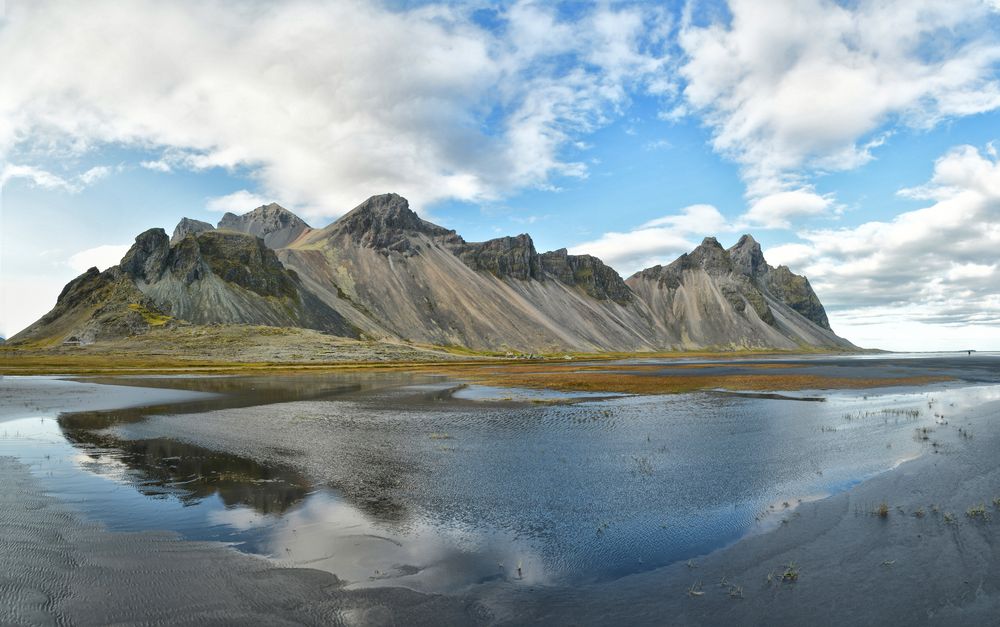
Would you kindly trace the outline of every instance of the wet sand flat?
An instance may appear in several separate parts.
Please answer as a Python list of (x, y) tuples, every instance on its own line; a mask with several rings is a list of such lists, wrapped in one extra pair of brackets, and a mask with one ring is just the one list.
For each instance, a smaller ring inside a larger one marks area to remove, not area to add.
[(337, 577), (317, 570), (277, 568), (267, 561), (237, 553), (217, 543), (186, 542), (166, 533), (115, 533), (85, 522), (47, 495), (25, 466), (7, 456), (0, 458), (0, 555), (0, 624), (23, 625), (68, 624), (290, 624), (474, 624), (483, 622), (483, 611), (471, 603), (394, 588), (353, 591), (341, 590)]
[[(760, 625), (953, 624), (966, 621), (991, 625), (1000, 611), (997, 571), (1000, 566), (1000, 402), (991, 401), (960, 412), (948, 407), (946, 423), (930, 428), (927, 453), (834, 496), (771, 511), (771, 530), (749, 535), (733, 545), (687, 561), (606, 581), (570, 585), (506, 578), (461, 590), (458, 595), (488, 607), (494, 624), (651, 625)], [(172, 427), (199, 441), (265, 456), (266, 452), (253, 442), (279, 439), (277, 430), (263, 430), (256, 417), (243, 415), (245, 430), (236, 434), (237, 416), (221, 412), (213, 420), (196, 423), (193, 416)], [(305, 473), (329, 473), (332, 466), (307, 453), (297, 457)], [(167, 429), (170, 417), (161, 417), (139, 428)], [(601, 532), (612, 543), (622, 531), (617, 524)], [(290, 429), (285, 444), (293, 441), (295, 429)], [(878, 513), (884, 502), (887, 515)]]
[[(270, 521), (279, 544), (265, 550), (242, 548), (270, 559), (242, 554), (218, 542), (191, 541), (146, 521), (136, 533), (109, 530), (91, 515), (44, 474), (58, 466), (35, 458), (30, 468), (16, 459), (18, 439), (0, 452), (0, 624), (190, 623), (257, 624), (831, 624), (993, 624), (1000, 611), (1000, 407), (997, 364), (980, 358), (974, 362), (885, 360), (865, 366), (815, 360), (809, 365), (833, 376), (943, 377), (930, 387), (868, 392), (661, 396), (599, 397), (505, 391), (426, 376), (364, 374), (345, 378), (243, 379), (111, 379), (77, 382), (8, 377), (0, 388), (8, 429), (22, 429), (24, 417), (66, 410), (52, 436), (79, 451), (77, 475), (109, 460), (118, 468), (110, 485), (192, 512), (219, 498), (217, 525)], [(758, 526), (712, 527), (745, 520), (753, 498), (729, 514), (713, 510), (749, 488), (777, 498)], [(669, 488), (663, 497), (650, 492), (699, 473), (673, 464), (705, 463), (709, 481), (691, 488), (690, 517), (657, 504), (678, 502)], [(880, 469), (860, 483), (801, 503), (787, 494)], [(636, 548), (669, 542), (687, 542), (692, 560), (664, 557), (666, 566)], [(743, 537), (721, 548), (697, 542), (692, 530), (715, 538)], [(662, 364), (641, 364), (628, 376), (670, 375)], [(584, 500), (608, 498), (607, 506), (625, 513), (602, 524), (601, 506)], [(778, 478), (816, 466), (818, 475), (805, 483)], [(762, 364), (761, 370), (796, 369), (796, 363)], [(752, 447), (744, 461), (737, 460), (741, 439)], [(717, 502), (704, 500), (704, 491), (723, 494)], [(504, 531), (495, 537), (482, 534), (480, 527)], [(745, 369), (727, 362), (705, 368)], [(590, 572), (602, 560), (614, 568)], [(642, 500), (655, 504), (650, 519)], [(431, 542), (445, 529), (445, 543)]]
[[(240, 553), (216, 542), (190, 542), (168, 532), (123, 533), (110, 531), (50, 495), (28, 466), (9, 456), (0, 456), (0, 625), (195, 624), (342, 625), (375, 624), (483, 624), (485, 611), (473, 602), (397, 588), (345, 590), (335, 574), (304, 568), (280, 568), (272, 561)], [(205, 391), (118, 385), (68, 381), (51, 377), (7, 377), (0, 379), (0, 422), (6, 438), (16, 418), (73, 408), (94, 410), (157, 404), (217, 403), (218, 394)]]
[[(917, 625), (996, 624), (1000, 615), (1000, 487), (1000, 402), (991, 402), (953, 421), (975, 436), (963, 439), (961, 454), (924, 456), (873, 478), (844, 493), (797, 507), (771, 532), (751, 536), (702, 558), (600, 585), (550, 590), (539, 596), (513, 587), (495, 592), (489, 605), (502, 613), (504, 607), (518, 610), (497, 616), (498, 624), (554, 624), (596, 625), (619, 624), (724, 625)], [(884, 518), (878, 511), (884, 502), (888, 508)]]

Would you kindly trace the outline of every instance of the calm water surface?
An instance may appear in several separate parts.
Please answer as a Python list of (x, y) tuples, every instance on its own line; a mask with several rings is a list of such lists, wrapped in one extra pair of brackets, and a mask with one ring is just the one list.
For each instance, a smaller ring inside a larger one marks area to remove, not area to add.
[[(49, 492), (116, 531), (173, 530), (186, 538), (216, 540), (290, 564), (329, 570), (354, 586), (391, 584), (444, 592), (503, 578), (543, 585), (605, 580), (695, 557), (792, 516), (799, 500), (829, 495), (918, 455), (950, 451), (942, 423), (969, 407), (1000, 398), (1000, 384), (955, 384), (877, 392), (796, 393), (774, 398), (720, 393), (661, 396), (584, 396), (467, 386), (434, 377), (400, 374), (186, 380), (185, 387), (202, 391), (197, 399), (130, 410), (70, 412), (27, 406), (0, 425), (0, 455), (14, 455), (29, 464)], [(222, 453), (183, 435), (189, 421), (242, 429), (265, 442)], [(178, 381), (146, 378), (144, 385), (173, 387)]]

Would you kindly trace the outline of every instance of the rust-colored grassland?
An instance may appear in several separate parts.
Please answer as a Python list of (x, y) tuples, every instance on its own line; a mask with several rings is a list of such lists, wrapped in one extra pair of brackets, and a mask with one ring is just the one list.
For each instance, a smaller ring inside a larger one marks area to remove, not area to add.
[[(629, 393), (636, 394), (670, 394), (712, 389), (758, 391), (786, 391), (819, 389), (858, 389), (897, 386), (914, 386), (951, 380), (945, 376), (906, 376), (877, 378), (837, 377), (810, 373), (808, 366), (790, 368), (788, 364), (746, 364), (739, 367), (747, 371), (736, 374), (713, 374), (709, 371), (702, 374), (655, 374), (656, 371), (675, 371), (681, 368), (648, 365), (636, 366), (586, 366), (578, 368), (517, 366), (470, 368), (439, 367), (437, 371), (488, 385), (569, 391)], [(776, 373), (771, 371), (777, 367), (796, 370), (796, 372)], [(699, 368), (706, 371), (719, 364), (702, 364)]]
[[(747, 357), (784, 356), (795, 358), (793, 353), (752, 352), (574, 355), (572, 359), (550, 356), (532, 360), (516, 360), (451, 351), (446, 347), (422, 347), (370, 345), (358, 342), (330, 341), (323, 345), (326, 355), (308, 354), (309, 337), (293, 335), (280, 346), (282, 360), (258, 360), (252, 351), (225, 353), (218, 350), (227, 343), (218, 341), (222, 330), (209, 337), (182, 337), (173, 351), (127, 350), (115, 344), (96, 351), (83, 349), (51, 351), (0, 348), (0, 374), (15, 375), (61, 374), (70, 375), (202, 374), (260, 375), (332, 372), (363, 369), (398, 369), (445, 375), (487, 385), (573, 391), (649, 394), (668, 394), (710, 389), (762, 391), (865, 388), (920, 385), (949, 380), (943, 376), (893, 376), (887, 373), (881, 378), (830, 376), (816, 372), (807, 364), (791, 362), (774, 363), (746, 362)], [(713, 359), (713, 363), (614, 363), (627, 358), (679, 359), (693, 357)], [(248, 331), (260, 331), (249, 327), (238, 334), (234, 332), (231, 344), (246, 345)], [(260, 337), (273, 343), (272, 332)], [(214, 348), (204, 351), (205, 343)]]

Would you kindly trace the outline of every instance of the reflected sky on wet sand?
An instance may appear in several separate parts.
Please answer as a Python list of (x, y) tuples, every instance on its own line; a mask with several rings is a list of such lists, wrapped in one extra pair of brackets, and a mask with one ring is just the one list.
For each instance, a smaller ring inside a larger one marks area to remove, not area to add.
[[(182, 386), (215, 395), (141, 409), (68, 413), (26, 408), (22, 417), (0, 424), (0, 455), (14, 455), (28, 463), (50, 492), (115, 530), (167, 529), (192, 539), (220, 540), (289, 565), (329, 570), (353, 586), (400, 585), (428, 591), (452, 591), (503, 578), (548, 585), (606, 580), (700, 555), (794, 515), (798, 500), (834, 493), (920, 454), (948, 454), (955, 435), (941, 424), (964, 409), (1000, 397), (1000, 385), (941, 385), (923, 389), (822, 393), (823, 402), (774, 397), (705, 393), (665, 396), (576, 397), (472, 386), (422, 375), (365, 374), (255, 379), (189, 380)], [(219, 451), (200, 440), (213, 431), (246, 429), (256, 443), (235, 451), (237, 439), (218, 437)], [(177, 384), (160, 379), (157, 387)]]

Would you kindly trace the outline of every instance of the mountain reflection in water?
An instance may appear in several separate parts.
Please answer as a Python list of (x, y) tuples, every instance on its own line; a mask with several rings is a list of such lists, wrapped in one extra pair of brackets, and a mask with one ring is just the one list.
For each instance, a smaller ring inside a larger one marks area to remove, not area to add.
[(915, 455), (958, 451), (947, 430), (934, 431), (935, 444), (914, 437), (915, 428), (934, 427), (937, 419), (1000, 397), (1000, 385), (959, 385), (924, 389), (740, 395), (711, 392), (668, 396), (569, 397), (552, 392), (491, 389), (433, 376), (401, 372), (360, 372), (294, 376), (109, 379), (107, 384), (186, 389), (213, 395), (177, 403), (107, 411), (65, 412), (54, 421), (36, 417), (5, 423), (9, 445), (0, 440), (0, 452), (28, 460), (52, 492), (117, 530), (168, 529), (192, 539), (221, 540), (288, 565), (325, 569), (354, 586), (400, 585), (439, 593), (491, 581), (516, 579), (530, 584), (573, 583), (606, 580), (694, 557), (793, 515), (796, 500), (838, 491)]

